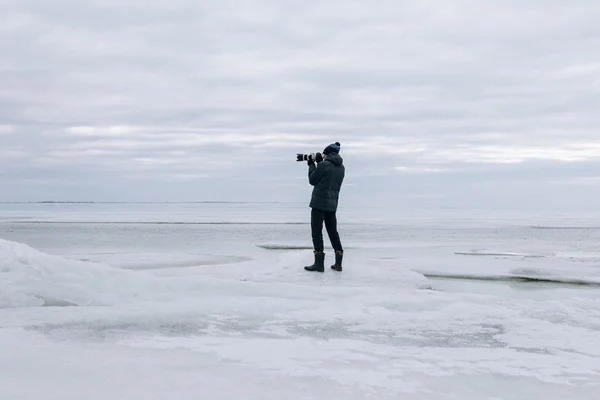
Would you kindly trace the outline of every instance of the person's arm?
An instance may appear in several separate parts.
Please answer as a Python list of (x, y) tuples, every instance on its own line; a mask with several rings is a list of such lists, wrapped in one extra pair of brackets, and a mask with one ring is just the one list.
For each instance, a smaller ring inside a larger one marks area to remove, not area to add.
[(309, 166), (308, 177), (309, 175), (309, 183), (314, 186), (315, 185), (320, 181), (324, 174), (326, 169), (326, 166), (322, 163), (320, 167), (317, 167), (314, 163), (310, 163)]

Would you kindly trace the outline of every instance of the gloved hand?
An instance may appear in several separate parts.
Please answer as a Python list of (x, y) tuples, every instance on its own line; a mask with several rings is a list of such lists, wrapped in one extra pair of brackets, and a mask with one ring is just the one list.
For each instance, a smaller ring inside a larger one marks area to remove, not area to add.
[(321, 153), (317, 153), (316, 156), (316, 163), (319, 163), (323, 161), (323, 157)]

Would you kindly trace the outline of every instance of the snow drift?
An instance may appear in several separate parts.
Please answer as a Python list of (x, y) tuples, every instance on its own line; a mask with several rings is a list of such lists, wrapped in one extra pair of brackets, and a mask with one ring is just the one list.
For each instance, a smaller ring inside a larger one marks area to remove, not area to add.
[(150, 297), (155, 298), (167, 289), (167, 283), (156, 277), (138, 272), (122, 270), (101, 264), (67, 259), (57, 256), (44, 253), (24, 244), (0, 239), (0, 308), (32, 307), (53, 305), (74, 306), (106, 305), (144, 299)]

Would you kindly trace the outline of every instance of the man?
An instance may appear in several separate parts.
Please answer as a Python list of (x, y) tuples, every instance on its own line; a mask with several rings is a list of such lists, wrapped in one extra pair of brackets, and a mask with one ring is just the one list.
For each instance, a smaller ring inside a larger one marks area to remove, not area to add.
[(337, 213), (339, 194), (345, 174), (345, 169), (342, 158), (339, 154), (341, 146), (338, 141), (324, 148), (322, 160), (308, 160), (309, 172), (308, 170), (309, 183), (314, 186), (310, 203), (311, 211), (311, 229), (315, 260), (313, 265), (304, 267), (308, 271), (324, 272), (324, 260), (325, 256), (322, 230), (324, 222), (330, 240), (335, 252), (335, 264), (330, 267), (334, 270), (342, 272), (343, 249), (337, 229)]

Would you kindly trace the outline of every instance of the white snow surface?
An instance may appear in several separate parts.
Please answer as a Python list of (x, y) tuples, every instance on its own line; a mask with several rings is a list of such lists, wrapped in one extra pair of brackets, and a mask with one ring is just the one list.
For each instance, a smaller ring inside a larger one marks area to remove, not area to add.
[(74, 305), (78, 306), (101, 305), (113, 305), (151, 297), (157, 299), (157, 294), (166, 289), (165, 283), (153, 276), (139, 274), (99, 264), (66, 259), (62, 257), (43, 253), (24, 244), (0, 239), (0, 308), (25, 307), (49, 305)]
[[(159, 398), (193, 399), (200, 391), (210, 398), (377, 398), (453, 398), (452, 391), (477, 398), (532, 398), (543, 393), (546, 398), (594, 398), (600, 378), (600, 299), (573, 298), (560, 301), (515, 300), (486, 295), (451, 294), (428, 290), (426, 278), (387, 262), (370, 266), (370, 273), (356, 271), (356, 263), (349, 263), (345, 273), (307, 274), (297, 266), (310, 258), (310, 251), (293, 251), (277, 254), (267, 266), (253, 262), (233, 264), (220, 270), (181, 268), (178, 274), (150, 274), (145, 271), (128, 271), (97, 263), (72, 260), (38, 251), (26, 245), (2, 240), (0, 244), (1, 306), (14, 308), (0, 313), (0, 382), (12, 399), (39, 398), (49, 391), (58, 399)], [(38, 307), (45, 304), (86, 307)], [(500, 383), (513, 379), (509, 390)]]
[[(100, 244), (110, 226), (29, 225), (9, 222), (4, 235), (29, 239), (20, 241), (0, 239), (0, 400), (206, 399), (503, 399), (597, 399), (600, 392), (600, 297), (596, 286), (568, 286), (538, 287), (469, 282), (466, 290), (455, 290), (449, 282), (426, 278), (421, 272), (490, 276), (530, 273), (536, 276), (576, 278), (590, 284), (596, 282), (595, 243), (588, 249), (538, 247), (529, 248), (507, 243), (472, 243), (432, 240), (433, 245), (407, 240), (396, 244), (349, 242), (342, 274), (329, 269), (334, 252), (327, 250), (327, 268), (324, 274), (308, 273), (301, 268), (313, 261), (307, 242), (272, 238), (280, 233), (264, 234), (275, 228), (230, 227), (221, 243), (212, 227), (186, 227), (184, 233), (145, 226), (135, 233), (115, 231), (118, 238), (106, 245)], [(127, 235), (152, 245), (121, 245)], [(191, 236), (200, 238), (183, 247), (177, 242)], [(264, 235), (248, 244), (243, 228), (249, 236)], [(74, 229), (86, 230), (64, 236), (59, 236)]]

